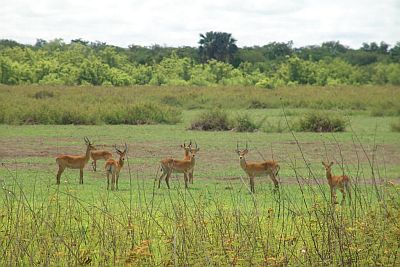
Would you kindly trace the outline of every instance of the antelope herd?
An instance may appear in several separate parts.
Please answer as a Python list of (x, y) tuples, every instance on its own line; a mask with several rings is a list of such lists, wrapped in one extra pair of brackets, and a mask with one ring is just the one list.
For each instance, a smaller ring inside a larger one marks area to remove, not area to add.
[[(123, 168), (128, 148), (126, 142), (123, 152), (114, 144), (115, 150), (119, 157), (118, 160), (112, 159), (112, 153), (105, 150), (97, 150), (93, 144), (87, 137), (85, 137), (86, 151), (84, 155), (60, 155), (55, 159), (59, 169), (56, 178), (56, 183), (60, 185), (60, 179), (61, 175), (66, 168), (75, 169), (80, 169), (80, 184), (83, 184), (83, 170), (91, 157), (93, 170), (96, 171), (97, 160), (105, 160), (105, 170), (107, 178), (107, 191), (110, 186), (110, 174), (111, 176), (111, 190), (118, 189), (118, 182), (121, 169)], [(195, 155), (200, 149), (195, 141), (194, 148), (191, 140), (188, 145), (184, 142), (181, 147), (184, 151), (184, 159), (175, 159), (170, 157), (160, 160), (161, 170), (161, 175), (158, 179), (158, 188), (160, 188), (162, 179), (165, 179), (168, 190), (170, 187), (169, 180), (172, 173), (184, 173), (185, 188), (188, 188), (188, 183), (193, 183), (193, 175), (195, 164)], [(249, 179), (251, 192), (255, 194), (255, 183), (254, 178), (260, 176), (269, 176), (273, 182), (275, 187), (275, 191), (279, 190), (279, 183), (277, 178), (280, 168), (279, 164), (273, 160), (254, 162), (247, 161), (245, 157), (249, 153), (247, 141), (246, 148), (240, 150), (237, 142), (236, 152), (239, 157), (239, 162), (240, 166), (247, 175)], [(333, 162), (329, 163), (321, 162), (326, 171), (326, 176), (330, 189), (332, 203), (337, 204), (336, 189), (340, 190), (342, 194), (342, 204), (344, 203), (347, 193), (351, 201), (350, 186), (350, 181), (349, 177), (345, 175), (339, 176), (334, 176), (331, 169)]]

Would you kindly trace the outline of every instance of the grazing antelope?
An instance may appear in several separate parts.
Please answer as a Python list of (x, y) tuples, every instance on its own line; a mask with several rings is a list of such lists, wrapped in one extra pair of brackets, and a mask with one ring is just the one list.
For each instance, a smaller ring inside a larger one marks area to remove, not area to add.
[(169, 183), (169, 179), (172, 173), (172, 172), (179, 173), (184, 173), (185, 188), (188, 188), (188, 177), (192, 172), (193, 174), (193, 169), (195, 165), (195, 156), (196, 154), (200, 149), (197, 145), (196, 141), (195, 143), (196, 147), (194, 148), (191, 147), (191, 143), (189, 144), (190, 158), (191, 159), (185, 160), (187, 159), (181, 160), (176, 160), (171, 158), (167, 158), (163, 160), (161, 160), (161, 169), (162, 173), (160, 177), (159, 178), (159, 183), (158, 188), (160, 188), (161, 182), (161, 181), (165, 176), (165, 179), (168, 189), (170, 188)]
[(96, 165), (97, 160), (103, 160), (107, 161), (107, 160), (112, 158), (112, 153), (108, 151), (104, 150), (100, 150), (94, 149), (96, 150), (91, 151), (92, 165), (93, 171), (96, 171), (97, 167), (97, 163)]
[(109, 189), (109, 185), (110, 183), (109, 178), (110, 174), (112, 175), (111, 184), (111, 190), (114, 190), (114, 185), (116, 186), (116, 190), (118, 190), (118, 185), (119, 175), (122, 168), (124, 164), (125, 158), (127, 151), (128, 148), (125, 142), (125, 147), (124, 151), (119, 150), (116, 145), (114, 147), (119, 156), (119, 160), (109, 159), (106, 161), (105, 168), (107, 175), (107, 190)]
[(85, 155), (61, 155), (56, 158), (56, 162), (59, 168), (58, 171), (56, 179), (56, 183), (60, 185), (60, 179), (61, 175), (65, 169), (65, 168), (76, 169), (80, 169), (80, 179), (79, 183), (83, 185), (83, 170), (85, 166), (88, 162), (90, 158), (90, 152), (96, 148), (92, 144), (87, 137), (85, 137), (84, 140), (87, 146)]
[(350, 202), (351, 200), (350, 185), (350, 181), (348, 176), (344, 175), (340, 176), (333, 176), (332, 174), (331, 167), (334, 163), (332, 162), (329, 164), (325, 162), (321, 162), (324, 167), (326, 171), (326, 178), (327, 178), (331, 193), (331, 199), (332, 203), (337, 204), (338, 204), (336, 194), (336, 190), (338, 187), (342, 194), (342, 200), (341, 204), (343, 204), (345, 201), (346, 190), (349, 196)]
[(236, 153), (239, 155), (239, 159), (240, 165), (249, 177), (250, 181), (251, 192), (255, 193), (254, 181), (254, 177), (259, 176), (265, 175), (269, 175), (273, 182), (275, 186), (275, 190), (279, 188), (278, 182), (276, 178), (280, 169), (279, 165), (276, 161), (272, 160), (256, 162), (250, 162), (246, 161), (245, 156), (248, 152), (248, 146), (246, 141), (246, 149), (240, 151), (238, 144), (237, 145)]

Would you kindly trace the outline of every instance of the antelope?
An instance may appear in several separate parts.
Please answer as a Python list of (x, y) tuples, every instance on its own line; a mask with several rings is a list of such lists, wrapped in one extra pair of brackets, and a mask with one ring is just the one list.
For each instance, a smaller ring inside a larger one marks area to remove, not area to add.
[(118, 161), (113, 159), (108, 159), (105, 164), (105, 168), (107, 175), (107, 191), (109, 188), (110, 181), (109, 177), (111, 173), (112, 176), (111, 183), (111, 190), (114, 190), (114, 185), (116, 186), (116, 190), (118, 190), (118, 185), (119, 175), (122, 168), (124, 164), (125, 158), (127, 151), (128, 148), (125, 142), (125, 147), (124, 151), (119, 150), (116, 145), (114, 147), (116, 151), (119, 156), (119, 160)]
[(170, 189), (169, 181), (170, 175), (171, 177), (172, 172), (179, 173), (183, 173), (184, 175), (185, 187), (187, 190), (188, 186), (188, 177), (192, 172), (193, 174), (193, 169), (195, 165), (195, 157), (196, 153), (201, 149), (197, 146), (197, 143), (195, 142), (196, 147), (192, 148), (190, 143), (188, 147), (190, 152), (190, 156), (189, 154), (190, 159), (178, 160), (171, 158), (167, 158), (163, 160), (161, 160), (161, 167), (162, 173), (160, 177), (159, 178), (159, 183), (158, 187), (159, 189), (161, 185), (161, 181), (165, 176), (165, 179), (168, 189)]
[(250, 182), (250, 188), (252, 193), (255, 193), (254, 177), (258, 176), (267, 175), (271, 178), (275, 186), (275, 190), (279, 189), (279, 185), (276, 177), (280, 169), (279, 165), (276, 161), (272, 160), (263, 161), (257, 162), (249, 162), (245, 160), (245, 155), (249, 152), (247, 142), (246, 143), (246, 149), (239, 150), (238, 142), (236, 152), (239, 156), (239, 161), (241, 168), (245, 171), (249, 178)]
[(104, 150), (96, 150), (98, 149), (91, 151), (92, 165), (93, 171), (96, 171), (97, 167), (97, 163), (96, 165), (97, 160), (103, 159), (103, 160), (107, 161), (107, 160), (112, 158), (112, 153), (108, 151)]
[(84, 140), (87, 146), (85, 155), (60, 155), (56, 158), (56, 162), (59, 168), (58, 171), (56, 178), (56, 183), (60, 185), (60, 179), (61, 175), (65, 169), (65, 168), (76, 169), (80, 169), (80, 178), (79, 183), (83, 185), (83, 170), (85, 166), (88, 162), (90, 158), (90, 152), (96, 148), (92, 144), (87, 137), (85, 137)]
[[(185, 141), (183, 145), (181, 145), (181, 148), (185, 149), (184, 150), (184, 156), (183, 160), (190, 160), (190, 154), (192, 149), (191, 147), (191, 143), (192, 143), (190, 139), (190, 142), (188, 146), (187, 147)], [(192, 185), (193, 183), (193, 177), (194, 167), (189, 174), (189, 181)]]
[(326, 171), (326, 178), (327, 178), (331, 193), (331, 199), (332, 203), (337, 204), (338, 204), (336, 194), (336, 190), (338, 187), (342, 194), (342, 200), (341, 204), (343, 204), (345, 201), (346, 192), (344, 191), (346, 190), (349, 196), (350, 202), (351, 200), (350, 187), (350, 182), (349, 177), (345, 175), (339, 176), (333, 176), (332, 173), (331, 168), (334, 163), (332, 162), (329, 164), (325, 162), (321, 162), (324, 167)]

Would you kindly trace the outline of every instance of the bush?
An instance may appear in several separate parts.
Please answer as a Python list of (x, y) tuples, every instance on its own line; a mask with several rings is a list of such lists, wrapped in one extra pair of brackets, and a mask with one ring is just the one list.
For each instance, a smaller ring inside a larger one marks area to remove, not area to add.
[(329, 113), (325, 112), (312, 112), (305, 115), (299, 122), (299, 131), (318, 132), (340, 132), (345, 130), (346, 123), (344, 118), (338, 115), (333, 115)]
[(394, 132), (400, 132), (400, 120), (398, 120), (398, 121), (391, 124), (391, 130)]
[(234, 119), (233, 123), (234, 127), (237, 132), (253, 132), (258, 129), (260, 128), (260, 123), (258, 124), (255, 123), (250, 117), (247, 113), (243, 114), (240, 114)]
[(188, 128), (191, 130), (216, 131), (223, 131), (232, 129), (232, 128), (229, 122), (228, 115), (225, 111), (219, 109), (215, 109), (213, 110), (209, 110), (202, 113), (192, 122), (190, 127)]
[(274, 83), (271, 79), (266, 77), (266, 78), (263, 79), (257, 82), (255, 85), (257, 87), (269, 89), (273, 89), (275, 88), (275, 84)]
[(255, 99), (252, 99), (247, 108), (250, 109), (263, 109), (268, 108), (268, 104), (259, 100)]
[(167, 95), (163, 97), (162, 97), (160, 101), (161, 103), (171, 106), (182, 106), (181, 102), (180, 102), (176, 96), (171, 95)]
[(268, 121), (266, 121), (264, 128), (263, 126), (263, 131), (267, 133), (279, 133), (288, 132), (289, 130), (288, 126), (286, 124), (283, 120), (279, 120), (275, 123), (272, 123)]
[(175, 108), (164, 105), (148, 103), (143, 104), (138, 104), (131, 106), (127, 108), (127, 112), (123, 122), (125, 124), (154, 124), (158, 123), (171, 124), (175, 124), (181, 120), (181, 111)]
[(41, 91), (36, 92), (33, 96), (33, 98), (37, 99), (41, 99), (50, 98), (54, 97), (54, 96), (53, 92), (43, 90)]

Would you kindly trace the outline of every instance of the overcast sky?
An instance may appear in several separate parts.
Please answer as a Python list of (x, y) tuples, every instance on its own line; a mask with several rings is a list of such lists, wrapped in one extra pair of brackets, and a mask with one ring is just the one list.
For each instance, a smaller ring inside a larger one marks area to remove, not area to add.
[(400, 40), (400, 0), (260, 0), (174, 0), (170, 1), (154, 0), (115, 0), (111, 1), (99, 0), (0, 0), (0, 39), (12, 39), (22, 43), (34, 44), (37, 38), (48, 40), (60, 38), (69, 43), (71, 39), (80, 38), (91, 41), (100, 41), (119, 46), (126, 47), (131, 44), (143, 45), (198, 46), (199, 34), (209, 31), (222, 31), (231, 33), (240, 47), (266, 44), (273, 41), (286, 42), (293, 39), (295, 47), (323, 43), (321, 42), (335, 40), (354, 48), (360, 47), (363, 42), (384, 41), (392, 45)]

